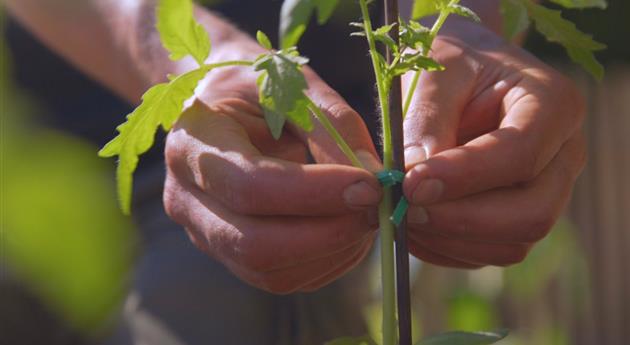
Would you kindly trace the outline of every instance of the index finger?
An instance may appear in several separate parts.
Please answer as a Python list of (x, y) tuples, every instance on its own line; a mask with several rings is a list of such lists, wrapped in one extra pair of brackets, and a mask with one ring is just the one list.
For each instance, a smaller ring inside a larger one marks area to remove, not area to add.
[(264, 156), (250, 141), (245, 131), (228, 113), (240, 110), (227, 104), (214, 110), (198, 103), (184, 113), (173, 132), (169, 135), (166, 154), (169, 167), (178, 178), (187, 180), (206, 194), (218, 201), (234, 212), (251, 215), (289, 215), (312, 216), (348, 214), (366, 210), (377, 205), (381, 197), (381, 188), (376, 178), (368, 171), (348, 166), (331, 164), (305, 165)]

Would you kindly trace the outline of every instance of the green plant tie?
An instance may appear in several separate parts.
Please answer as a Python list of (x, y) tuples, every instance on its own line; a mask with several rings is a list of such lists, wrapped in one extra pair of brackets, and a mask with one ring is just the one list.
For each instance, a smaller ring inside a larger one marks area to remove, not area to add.
[[(380, 183), (385, 187), (391, 187), (399, 183), (403, 182), (405, 175), (403, 172), (396, 170), (385, 170), (375, 174)], [(394, 225), (399, 226), (401, 223), (407, 211), (408, 207), (408, 202), (404, 196), (402, 196), (394, 210), (390, 220)]]

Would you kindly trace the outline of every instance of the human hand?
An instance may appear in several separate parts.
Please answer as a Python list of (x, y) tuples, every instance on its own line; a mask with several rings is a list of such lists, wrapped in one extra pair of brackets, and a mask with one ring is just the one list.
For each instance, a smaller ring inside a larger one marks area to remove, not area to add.
[[(255, 286), (274, 293), (315, 290), (338, 278), (359, 263), (371, 248), (378, 223), (375, 209), (381, 197), (381, 188), (373, 174), (365, 170), (343, 165), (348, 162), (334, 142), (317, 123), (314, 132), (306, 133), (290, 126), (277, 141), (270, 135), (257, 102), (256, 75), (250, 69), (235, 67), (211, 72), (202, 83), (198, 96), (204, 103), (196, 102), (183, 115), (169, 135), (166, 146), (167, 179), (165, 184), (164, 201), (168, 215), (183, 226), (197, 247), (222, 263), (241, 279)], [(377, 170), (380, 164), (366, 127), (359, 116), (332, 90), (311, 71), (305, 68), (309, 88), (308, 95), (323, 109), (366, 167)], [(224, 50), (215, 49), (214, 58), (221, 60), (251, 58), (263, 51), (246, 40), (233, 46), (223, 46)], [(322, 164), (307, 164), (307, 149), (317, 162)]]
[(584, 100), (571, 81), (523, 50), (507, 43), (490, 31), (468, 21), (460, 20), (436, 40), (433, 49), (433, 57), (447, 67), (445, 72), (424, 73), (405, 122), (405, 155), (408, 171), (404, 184), (405, 194), (412, 205), (408, 214), (410, 251), (419, 258), (438, 265), (462, 268), (476, 268), (488, 265), (504, 266), (521, 262), (534, 243), (544, 238), (567, 204), (574, 183), (585, 163), (585, 146), (581, 128), (585, 110)]

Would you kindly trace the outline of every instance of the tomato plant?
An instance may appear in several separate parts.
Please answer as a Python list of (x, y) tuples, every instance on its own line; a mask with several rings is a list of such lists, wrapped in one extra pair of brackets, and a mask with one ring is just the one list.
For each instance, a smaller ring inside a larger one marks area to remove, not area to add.
[[(118, 191), (123, 211), (129, 213), (133, 173), (138, 163), (138, 157), (152, 146), (155, 133), (160, 126), (167, 132), (182, 114), (185, 101), (192, 97), (197, 84), (211, 70), (227, 66), (241, 66), (258, 71), (259, 101), (268, 127), (274, 137), (279, 138), (287, 121), (306, 131), (312, 130), (315, 117), (354, 166), (363, 167), (352, 150), (321, 110), (305, 93), (307, 83), (301, 69), (309, 60), (300, 55), (296, 47), (310, 20), (316, 14), (319, 23), (324, 24), (335, 10), (340, 0), (285, 0), (282, 8), (280, 28), (281, 48), (274, 50), (266, 34), (259, 31), (256, 38), (267, 52), (250, 61), (224, 61), (206, 64), (212, 49), (207, 32), (194, 20), (192, 0), (160, 0), (157, 9), (157, 27), (163, 44), (175, 61), (191, 55), (197, 63), (197, 68), (179, 76), (169, 76), (169, 81), (154, 86), (145, 93), (142, 104), (127, 117), (127, 121), (118, 127), (119, 134), (98, 153), (104, 157), (118, 156)], [(385, 0), (386, 22), (380, 26), (374, 26), (370, 18), (369, 6), (372, 0), (358, 0), (363, 21), (350, 24), (358, 29), (353, 35), (366, 39), (376, 81), (382, 128), (383, 171), (377, 175), (383, 185), (384, 195), (379, 210), (383, 304), (383, 345), (409, 344), (408, 256), (405, 244), (404, 217), (407, 204), (400, 190), (403, 175), (402, 138), (402, 120), (409, 108), (421, 73), (441, 71), (445, 68), (429, 56), (433, 42), (450, 15), (462, 16), (478, 21), (478, 17), (472, 10), (461, 5), (458, 0), (415, 0), (411, 21), (398, 18), (397, 0)], [(531, 24), (551, 41), (562, 44), (571, 58), (599, 80), (603, 75), (603, 68), (594, 57), (593, 52), (605, 48), (561, 16), (560, 11), (550, 9), (531, 0), (501, 0), (507, 38), (512, 38), (525, 30)], [(457, 344), (491, 344), (505, 337), (505, 332), (484, 332), (474, 333), (452, 332), (420, 341), (422, 345)], [(568, 8), (606, 7), (604, 0), (551, 0), (555, 4)], [(414, 73), (408, 93), (401, 102), (400, 75)], [(343, 338), (329, 344), (372, 344), (373, 340)], [(433, 25), (427, 28), (418, 19), (435, 16)]]

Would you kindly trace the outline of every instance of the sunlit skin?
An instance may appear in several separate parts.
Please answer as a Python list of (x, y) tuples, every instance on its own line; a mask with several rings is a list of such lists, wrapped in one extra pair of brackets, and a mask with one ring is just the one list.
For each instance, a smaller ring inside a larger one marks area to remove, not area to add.
[[(408, 214), (411, 252), (419, 258), (443, 266), (474, 268), (489, 265), (508, 265), (522, 261), (533, 244), (543, 238), (564, 208), (576, 178), (584, 164), (585, 151), (580, 129), (584, 112), (583, 100), (570, 81), (520, 48), (503, 42), (498, 35), (478, 24), (456, 19), (437, 40), (431, 55), (447, 67), (445, 72), (424, 74), (405, 122), (405, 139), (408, 174), (403, 186), (412, 206)], [(184, 114), (168, 138), (166, 152), (167, 175), (164, 198), (167, 213), (186, 229), (196, 246), (218, 260), (246, 282), (275, 293), (315, 290), (333, 281), (357, 265), (368, 254), (377, 233), (375, 209), (381, 197), (380, 186), (371, 172), (343, 165), (348, 162), (321, 127), (308, 134), (290, 127), (279, 141), (274, 141), (266, 128), (257, 101), (255, 74), (245, 68), (230, 68), (210, 73), (197, 91), (198, 101)], [(118, 6), (115, 1), (77, 1), (82, 10), (70, 15), (47, 0), (7, 0), (10, 10), (50, 46), (127, 99), (135, 101), (150, 84), (162, 80), (169, 73), (179, 73), (191, 69), (190, 61), (175, 63), (169, 61), (153, 27), (153, 9), (150, 2), (136, 6)], [(306, 69), (310, 97), (325, 111), (339, 131), (372, 173), (380, 168), (376, 152), (361, 117), (312, 70)], [(197, 16), (210, 33), (213, 44), (212, 60), (252, 59), (264, 50), (252, 39), (204, 9), (197, 9)], [(466, 4), (479, 11), (486, 23), (496, 23), (497, 8), (488, 10), (487, 1)], [(306, 164), (306, 150), (310, 152), (319, 165)], [(76, 30), (72, 23), (80, 20), (83, 30)], [(90, 40), (81, 32), (91, 32)]]

